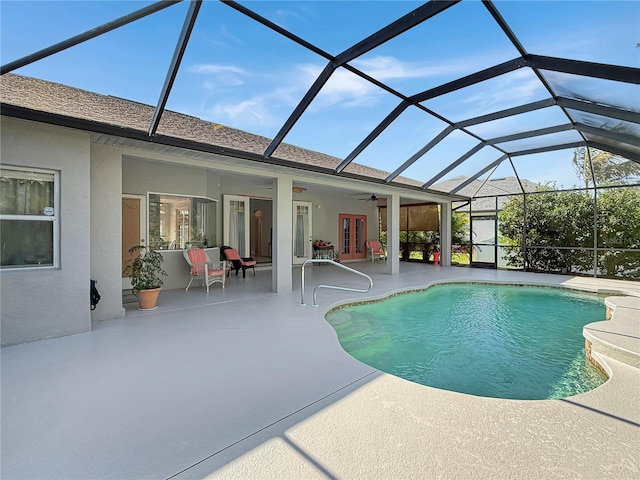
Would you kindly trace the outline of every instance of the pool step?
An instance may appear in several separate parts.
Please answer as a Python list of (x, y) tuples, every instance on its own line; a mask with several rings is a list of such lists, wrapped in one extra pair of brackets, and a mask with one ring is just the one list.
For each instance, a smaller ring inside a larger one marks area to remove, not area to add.
[(613, 296), (606, 298), (605, 302), (607, 309), (607, 320), (596, 322), (586, 325), (583, 329), (583, 334), (586, 340), (587, 357), (590, 357), (591, 352), (597, 352), (636, 368), (640, 368), (640, 297)]

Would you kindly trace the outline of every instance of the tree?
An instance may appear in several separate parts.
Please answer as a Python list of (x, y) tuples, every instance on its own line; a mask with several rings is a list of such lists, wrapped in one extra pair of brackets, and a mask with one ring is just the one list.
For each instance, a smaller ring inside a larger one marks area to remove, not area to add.
[(585, 147), (575, 148), (572, 160), (575, 172), (584, 182), (585, 186), (594, 185), (593, 174), (595, 174), (595, 180), (598, 186), (617, 185), (622, 185), (637, 181), (640, 177), (640, 164), (605, 151), (592, 148), (590, 150), (593, 173), (589, 164)]
[[(583, 192), (551, 192), (526, 195), (526, 219), (527, 223), (526, 250), (526, 260), (529, 271), (586, 273), (593, 270), (593, 245), (594, 200), (591, 194)], [(640, 188), (622, 188), (599, 190), (597, 199), (598, 217), (598, 248), (640, 249)], [(523, 268), (525, 259), (523, 255), (524, 196), (515, 196), (510, 199), (499, 214), (500, 241), (505, 246), (505, 257), (508, 265)], [(640, 278), (640, 251), (632, 252), (615, 251), (599, 251), (598, 274), (603, 276), (633, 278)], [(572, 249), (535, 247), (575, 247)]]
[[(598, 248), (635, 249), (640, 249), (640, 187), (634, 187), (607, 189), (599, 192), (597, 204), (598, 212)], [(599, 251), (599, 269), (604, 275), (640, 279), (640, 251), (633, 252), (616, 250), (617, 251)]]
[[(592, 268), (592, 253), (581, 250), (566, 250), (546, 247), (593, 247), (593, 201), (590, 195), (580, 192), (552, 192), (526, 195), (527, 234), (526, 239), (526, 261), (529, 270), (553, 272), (585, 272)], [(508, 266), (523, 267), (522, 243), (524, 222), (524, 196), (517, 196), (510, 199), (499, 213), (499, 232), (502, 237), (501, 242), (511, 246), (504, 248)]]
[(458, 212), (453, 212), (451, 221), (451, 225), (452, 243), (455, 244), (465, 244), (465, 245), (469, 243), (469, 215), (464, 213)]

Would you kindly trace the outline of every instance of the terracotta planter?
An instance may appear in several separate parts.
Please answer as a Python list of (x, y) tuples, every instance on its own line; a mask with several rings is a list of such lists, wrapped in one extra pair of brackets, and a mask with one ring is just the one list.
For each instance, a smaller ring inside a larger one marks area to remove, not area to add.
[(139, 310), (151, 310), (157, 308), (157, 301), (161, 288), (155, 288), (157, 289), (142, 290), (136, 292), (138, 298), (139, 304)]

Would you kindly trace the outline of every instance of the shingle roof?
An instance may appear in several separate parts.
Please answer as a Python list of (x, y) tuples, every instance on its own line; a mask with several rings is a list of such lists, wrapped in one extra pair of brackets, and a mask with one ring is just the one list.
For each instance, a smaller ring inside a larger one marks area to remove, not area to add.
[[(479, 197), (488, 197), (486, 198), (475, 198), (473, 202), (473, 211), (495, 211), (495, 201), (494, 196), (498, 196), (498, 210), (500, 210), (505, 202), (510, 198), (504, 195), (513, 194), (522, 194), (522, 189), (517, 178), (515, 176), (502, 178), (490, 179), (483, 184), (484, 180), (475, 180), (460, 191), (461, 195), (472, 197), (475, 195)], [(434, 189), (439, 190), (449, 191), (464, 181), (467, 177), (456, 177), (451, 179), (437, 184), (433, 186)], [(534, 191), (538, 185), (534, 182), (524, 179), (519, 179), (526, 191)], [(469, 211), (469, 207), (465, 206), (457, 211)]]
[[(125, 99), (100, 94), (49, 81), (13, 74), (5, 74), (0, 79), (0, 97), (2, 104), (11, 105), (47, 113), (135, 130), (146, 133), (153, 118), (154, 107)], [(160, 135), (262, 155), (271, 140), (265, 137), (165, 109), (156, 132)], [(283, 143), (276, 150), (275, 157), (297, 163), (331, 169), (335, 169), (343, 160), (322, 153)], [(346, 168), (347, 172), (376, 179), (385, 179), (390, 173), (358, 164), (353, 163)], [(402, 178), (395, 181), (413, 186), (419, 186), (423, 183), (410, 179)]]

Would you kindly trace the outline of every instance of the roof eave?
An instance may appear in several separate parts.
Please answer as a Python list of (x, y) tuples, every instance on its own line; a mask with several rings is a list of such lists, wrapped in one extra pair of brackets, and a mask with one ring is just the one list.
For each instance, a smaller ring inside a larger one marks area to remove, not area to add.
[(446, 200), (453, 201), (467, 200), (467, 197), (460, 195), (453, 195), (443, 192), (423, 189), (419, 186), (405, 185), (391, 185), (382, 178), (378, 179), (344, 171), (338, 175), (333, 168), (322, 167), (315, 165), (309, 165), (275, 157), (267, 157), (254, 153), (171, 136), (158, 134), (151, 136), (145, 131), (89, 120), (36, 110), (4, 103), (0, 103), (0, 114), (5, 116), (100, 134), (108, 135), (200, 152), (220, 155), (272, 165), (321, 174), (338, 178), (358, 180), (387, 187), (391, 186), (400, 190), (411, 191), (430, 194)]

